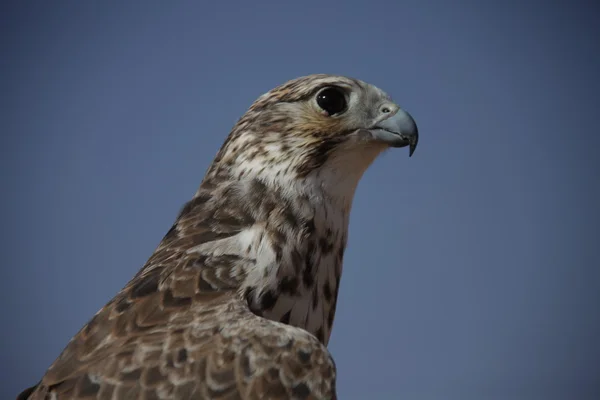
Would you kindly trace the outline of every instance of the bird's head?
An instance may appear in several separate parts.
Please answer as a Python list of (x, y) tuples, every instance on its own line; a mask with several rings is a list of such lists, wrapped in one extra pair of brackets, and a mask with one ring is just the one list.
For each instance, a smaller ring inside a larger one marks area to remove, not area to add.
[(268, 184), (280, 185), (285, 188), (304, 182), (313, 182), (332, 191), (344, 192), (343, 197), (351, 196), (362, 174), (382, 151), (391, 147), (409, 147), (409, 155), (413, 154), (418, 142), (418, 129), (412, 117), (391, 100), (389, 96), (377, 87), (355, 79), (339, 76), (319, 74), (298, 78), (277, 87), (258, 98), (237, 123), (218, 154), (208, 176), (226, 172), (231, 177), (256, 177)]

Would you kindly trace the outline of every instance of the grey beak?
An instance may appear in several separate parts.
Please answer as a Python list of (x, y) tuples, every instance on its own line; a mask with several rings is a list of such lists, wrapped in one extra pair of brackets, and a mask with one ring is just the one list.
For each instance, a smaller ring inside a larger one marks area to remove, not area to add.
[(412, 156), (417, 146), (418, 140), (418, 128), (415, 121), (409, 113), (401, 109), (399, 109), (394, 115), (380, 122), (373, 128), (370, 131), (375, 139), (386, 143), (392, 147), (402, 147), (409, 146), (409, 156)]

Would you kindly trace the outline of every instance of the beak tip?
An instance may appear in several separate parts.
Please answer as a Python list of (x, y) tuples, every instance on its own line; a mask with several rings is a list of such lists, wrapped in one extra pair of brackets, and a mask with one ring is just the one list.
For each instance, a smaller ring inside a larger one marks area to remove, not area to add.
[(419, 136), (415, 136), (415, 139), (410, 142), (409, 147), (409, 157), (412, 157), (416, 149), (417, 145), (418, 139), (416, 139)]

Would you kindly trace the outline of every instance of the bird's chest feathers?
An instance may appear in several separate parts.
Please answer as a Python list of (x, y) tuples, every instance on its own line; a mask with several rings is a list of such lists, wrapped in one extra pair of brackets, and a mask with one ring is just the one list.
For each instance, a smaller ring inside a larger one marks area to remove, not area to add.
[[(355, 185), (355, 181), (340, 180), (333, 184), (334, 178), (339, 178), (334, 168), (332, 172), (320, 173), (300, 179), (291, 179), (284, 182), (275, 182), (261, 179), (264, 200), (257, 202), (253, 217), (254, 223), (233, 236), (197, 246), (194, 250), (204, 254), (235, 254), (253, 262), (246, 269), (243, 281), (239, 289), (254, 313), (263, 317), (302, 328), (312, 333), (322, 342), (327, 344), (332, 327), (342, 266), (343, 255), (346, 244), (350, 209)], [(236, 192), (248, 198), (255, 196), (258, 180), (247, 179), (236, 187)]]
[(243, 291), (253, 312), (266, 318), (302, 328), (312, 333), (325, 344), (328, 342), (334, 318), (336, 301), (342, 269), (342, 261), (347, 238), (348, 219), (345, 210), (329, 205), (320, 204), (312, 209), (312, 218), (306, 219), (294, 229), (287, 229), (279, 224), (258, 226), (240, 234), (240, 239), (251, 245), (245, 247), (255, 249), (250, 256), (256, 259), (254, 267), (248, 272)]

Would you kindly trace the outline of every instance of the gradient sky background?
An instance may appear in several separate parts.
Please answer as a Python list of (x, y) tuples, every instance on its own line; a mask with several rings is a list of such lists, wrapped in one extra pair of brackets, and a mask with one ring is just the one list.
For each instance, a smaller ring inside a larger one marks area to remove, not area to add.
[(0, 397), (8, 399), (38, 380), (75, 332), (136, 273), (169, 228), (181, 206), (193, 195), (214, 155), (237, 119), (259, 95), (293, 77), (319, 72), (349, 75), (380, 86), (417, 119), (421, 134), (420, 146), (410, 160), (406, 149), (386, 153), (363, 177), (354, 204), (337, 315), (330, 348), (338, 365), (339, 399), (600, 399), (600, 143), (600, 44), (600, 7), (573, 2), (566, 6), (529, 2), (414, 2), (309, 2), (11, 1), (0, 5), (0, 133), (2, 250), (0, 372)]

